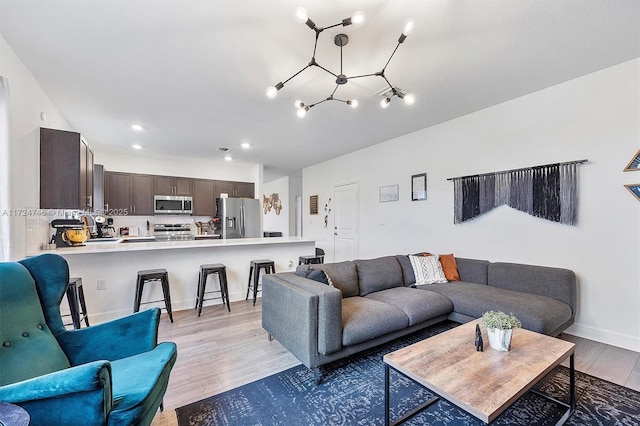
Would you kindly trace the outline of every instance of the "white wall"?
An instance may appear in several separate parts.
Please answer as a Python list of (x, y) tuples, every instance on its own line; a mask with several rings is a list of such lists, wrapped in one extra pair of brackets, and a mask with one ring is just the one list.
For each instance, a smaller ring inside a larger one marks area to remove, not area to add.
[[(39, 127), (47, 127), (72, 130), (69, 124), (48, 97), (39, 84), (6, 42), (0, 34), (0, 74), (8, 78), (9, 84), (10, 112), (10, 158), (0, 158), (0, 167), (10, 169), (10, 188), (0, 188), (0, 190), (11, 192), (9, 209), (37, 208), (39, 204)], [(11, 213), (10, 258), (16, 260), (23, 258), (25, 254), (26, 237), (25, 223), (28, 218), (21, 213)], [(40, 119), (43, 112), (46, 120)]]
[(263, 230), (271, 232), (282, 232), (282, 237), (288, 237), (290, 234), (290, 217), (294, 219), (290, 214), (291, 203), (295, 204), (295, 197), (292, 199), (290, 195), (290, 190), (289, 177), (284, 177), (264, 184), (262, 192), (258, 195), (262, 204), (264, 197), (268, 198), (273, 194), (278, 194), (280, 200), (282, 204), (282, 209), (278, 215), (274, 208), (263, 214)]
[[(640, 347), (640, 272), (640, 204), (622, 185), (640, 182), (640, 174), (621, 172), (639, 147), (640, 135), (639, 77), (640, 60), (634, 60), (465, 116), (316, 165), (303, 169), (304, 207), (304, 237), (319, 239), (317, 245), (329, 250), (326, 257), (332, 258), (332, 222), (324, 229), (322, 215), (309, 216), (309, 195), (319, 194), (322, 205), (330, 197), (333, 185), (349, 181), (358, 181), (360, 190), (360, 230), (359, 257), (367, 258), (422, 250), (497, 261), (509, 261), (570, 268), (578, 275), (579, 299), (576, 323), (568, 331), (573, 334), (638, 351)], [(453, 225), (453, 183), (446, 178), (588, 158), (589, 163), (579, 166), (579, 224), (573, 227), (542, 220), (505, 207), (463, 224)], [(427, 172), (428, 200), (410, 202), (410, 175)], [(400, 202), (378, 203), (378, 186), (400, 184)]]
[(259, 165), (234, 161), (230, 162), (204, 158), (179, 158), (155, 154), (149, 151), (125, 151), (119, 150), (115, 151), (103, 146), (91, 146), (94, 150), (95, 162), (104, 165), (106, 170), (112, 171), (201, 178), (250, 182), (256, 183), (256, 195), (260, 180)]

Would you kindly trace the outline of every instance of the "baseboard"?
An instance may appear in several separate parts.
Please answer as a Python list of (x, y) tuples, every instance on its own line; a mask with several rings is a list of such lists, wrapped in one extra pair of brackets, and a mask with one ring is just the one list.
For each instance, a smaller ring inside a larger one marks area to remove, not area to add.
[(614, 331), (590, 326), (582, 324), (576, 323), (563, 332), (564, 333), (587, 339), (596, 341), (610, 345), (615, 346), (634, 351), (640, 352), (640, 336), (635, 336)]

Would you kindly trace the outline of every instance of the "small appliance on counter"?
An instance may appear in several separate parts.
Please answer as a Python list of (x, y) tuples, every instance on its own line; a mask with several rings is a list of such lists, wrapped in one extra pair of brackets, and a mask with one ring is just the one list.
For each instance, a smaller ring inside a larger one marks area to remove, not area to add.
[(51, 222), (51, 225), (56, 231), (52, 238), (54, 244), (55, 243), (56, 247), (63, 247), (84, 246), (89, 236), (89, 231), (85, 228), (85, 224), (83, 221), (76, 219), (56, 219)]
[(187, 223), (188, 224), (154, 224), (154, 233), (155, 241), (178, 241), (193, 240), (195, 239), (193, 234), (191, 231), (191, 225)]
[(94, 220), (95, 220), (96, 232), (96, 238), (100, 239), (101, 238), (114, 238), (115, 230), (113, 226), (113, 218), (106, 218), (103, 216), (96, 216)]

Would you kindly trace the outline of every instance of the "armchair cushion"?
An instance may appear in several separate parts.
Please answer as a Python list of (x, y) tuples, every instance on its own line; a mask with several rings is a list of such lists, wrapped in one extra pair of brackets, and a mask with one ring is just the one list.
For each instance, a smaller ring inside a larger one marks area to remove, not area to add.
[(47, 326), (38, 297), (34, 280), (27, 269), (18, 263), (5, 263), (0, 270), (0, 287), (2, 293), (0, 299), (0, 386), (40, 376), (69, 367), (70, 362)]

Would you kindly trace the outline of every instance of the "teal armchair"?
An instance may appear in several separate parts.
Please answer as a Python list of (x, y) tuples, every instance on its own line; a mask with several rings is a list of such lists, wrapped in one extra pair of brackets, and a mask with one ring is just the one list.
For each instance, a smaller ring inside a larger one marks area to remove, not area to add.
[(44, 254), (17, 262), (0, 263), (0, 400), (21, 406), (30, 414), (32, 425), (149, 425), (161, 404), (177, 354), (176, 344), (168, 342), (157, 344), (157, 334), (160, 312), (157, 308), (140, 312), (114, 321), (76, 330), (66, 330), (61, 319), (59, 307), (69, 281), (69, 270), (65, 259), (55, 254)]

